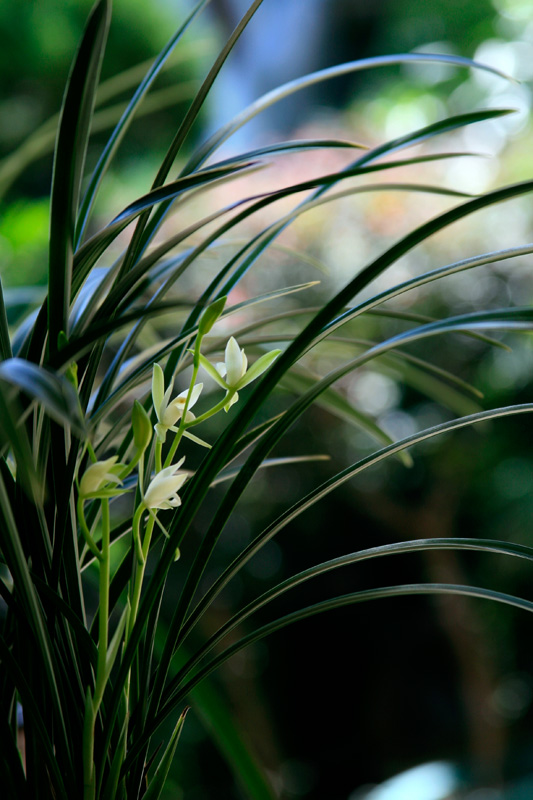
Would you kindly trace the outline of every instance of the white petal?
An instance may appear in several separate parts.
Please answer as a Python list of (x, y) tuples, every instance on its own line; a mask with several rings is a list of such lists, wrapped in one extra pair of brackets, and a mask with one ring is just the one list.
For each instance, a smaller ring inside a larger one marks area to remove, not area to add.
[(179, 468), (185, 459), (183, 458), (176, 464), (165, 468), (155, 475), (148, 487), (145, 494), (144, 501), (145, 505), (149, 508), (165, 508), (176, 507), (181, 503), (177, 493), (187, 478), (187, 473), (179, 473)]
[(225, 406), (224, 409), (227, 413), (233, 404), (234, 405), (237, 401), (238, 403), (239, 396), (236, 392)]
[(175, 425), (177, 421), (181, 418), (185, 404), (185, 400), (179, 397), (177, 397), (167, 406), (162, 416), (161, 422), (168, 427)]
[(225, 361), (227, 373), (226, 379), (229, 386), (234, 386), (246, 372), (247, 360), (243, 350), (239, 346), (234, 337), (229, 338), (225, 351)]
[(80, 482), (80, 494), (83, 496), (100, 490), (107, 483), (111, 482), (117, 484), (121, 484), (121, 480), (115, 474), (108, 472), (117, 462), (119, 456), (113, 456), (108, 459), (91, 464), (87, 469), (83, 475)]
[(172, 383), (167, 389), (164, 394), (163, 400), (158, 410), (156, 407), (156, 413), (159, 421), (163, 422), (164, 415), (169, 403), (172, 390)]
[[(188, 408), (192, 408), (197, 401), (203, 389), (203, 383), (199, 383), (194, 385), (192, 390), (191, 397)], [(187, 391), (178, 396), (186, 395), (187, 397)]]

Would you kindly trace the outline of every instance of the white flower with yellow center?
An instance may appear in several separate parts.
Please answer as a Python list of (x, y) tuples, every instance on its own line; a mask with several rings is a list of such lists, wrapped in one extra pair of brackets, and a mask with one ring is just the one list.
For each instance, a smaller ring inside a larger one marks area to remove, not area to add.
[[(158, 438), (161, 443), (165, 442), (167, 431), (177, 432), (176, 424), (183, 416), (187, 399), (188, 390), (180, 393), (171, 401), (170, 397), (172, 392), (172, 385), (164, 390), (164, 373), (159, 364), (154, 364), (152, 383), (152, 399), (158, 421), (154, 427)], [(203, 388), (203, 383), (198, 383), (193, 386), (184, 421), (188, 423), (195, 420), (195, 415), (189, 410), (197, 401)], [(189, 438), (196, 438), (189, 434)]]
[(143, 502), (146, 507), (150, 509), (167, 509), (176, 508), (181, 505), (181, 501), (177, 493), (187, 479), (188, 475), (186, 472), (179, 469), (184, 461), (183, 457), (178, 463), (165, 468), (155, 475), (146, 490)]

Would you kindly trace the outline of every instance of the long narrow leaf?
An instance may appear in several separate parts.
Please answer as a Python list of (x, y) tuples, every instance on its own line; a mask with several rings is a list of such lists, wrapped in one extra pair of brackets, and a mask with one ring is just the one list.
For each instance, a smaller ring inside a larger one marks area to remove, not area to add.
[(172, 763), (188, 709), (186, 709), (180, 716), (163, 755), (160, 759), (156, 770), (148, 785), (147, 789), (143, 796), (145, 800), (159, 800), (164, 789), (166, 780)]
[(109, 245), (127, 225), (146, 210), (150, 209), (156, 204), (177, 196), (186, 191), (203, 184), (212, 184), (215, 179), (241, 172), (249, 165), (245, 163), (237, 166), (203, 171), (153, 190), (131, 204), (116, 216), (108, 226), (90, 239), (77, 251), (74, 261), (74, 272), (72, 284), (72, 289), (74, 296), (81, 286), (89, 271)]
[(253, 614), (276, 599), (306, 582), (331, 571), (367, 560), (393, 555), (415, 552), (425, 552), (433, 550), (442, 550), (487, 552), (522, 558), (533, 562), (533, 548), (512, 543), (491, 540), (444, 538), (434, 538), (394, 543), (354, 552), (317, 565), (301, 572), (272, 588), (250, 603), (229, 620), (209, 639), (172, 680), (164, 694), (166, 703), (177, 690), (180, 684), (187, 676), (225, 637)]
[(255, 101), (216, 133), (203, 145), (195, 152), (183, 170), (186, 173), (195, 169), (201, 164), (232, 135), (261, 112), (298, 91), (324, 81), (362, 70), (393, 65), (411, 63), (445, 63), (461, 67), (476, 68), (488, 71), (508, 80), (509, 77), (489, 66), (461, 57), (438, 54), (412, 54), (381, 56), (349, 62), (324, 69), (294, 80), (274, 89)]
[[(482, 599), (490, 600), (533, 612), (533, 602), (516, 596), (478, 587), (449, 584), (408, 584), (356, 592), (327, 600), (289, 614), (266, 625), (249, 634), (214, 658), (210, 663), (186, 683), (172, 701), (172, 706), (180, 702), (194, 687), (231, 657), (246, 647), (292, 624), (322, 613), (358, 603), (382, 598), (417, 595), (462, 595)], [(161, 717), (170, 712), (168, 708), (163, 708)]]
[[(188, 632), (204, 612), (230, 581), (267, 542), (301, 514), (344, 483), (366, 469), (376, 465), (395, 454), (429, 439), (476, 423), (517, 414), (533, 412), (533, 403), (520, 406), (511, 406), (480, 413), (441, 424), (409, 436), (362, 459), (326, 481), (295, 504), (280, 516), (246, 547), (241, 552), (220, 576), (206, 593), (188, 620), (184, 628), (184, 633)], [(510, 548), (518, 548), (517, 553), (527, 554), (530, 549), (510, 544)], [(309, 574), (315, 574), (314, 570), (319, 568), (312, 568)], [(399, 543), (398, 548), (405, 546)], [(386, 547), (384, 553), (388, 552)]]
[(109, 0), (99, 0), (94, 7), (87, 23), (86, 29), (69, 78), (62, 110), (55, 153), (51, 197), (50, 247), (48, 324), (50, 352), (54, 353), (58, 346), (58, 338), (61, 331), (68, 332), (68, 319), (74, 243), (74, 230), (95, 96), (110, 18), (111, 8)]
[[(291, 613), (261, 627), (247, 635), (215, 657), (184, 684), (180, 689), (162, 708), (145, 733), (146, 737), (150, 736), (171, 712), (210, 674), (233, 656), (248, 646), (265, 638), (270, 635), (295, 623), (329, 611), (373, 600), (405, 596), (428, 595), (459, 595), (493, 601), (531, 612), (533, 612), (533, 602), (508, 594), (478, 587), (449, 584), (406, 584), (356, 592), (323, 601)], [(138, 747), (142, 746), (142, 740), (135, 745)], [(134, 750), (127, 759), (134, 756)]]
[(0, 379), (10, 385), (22, 390), (33, 400), (40, 404), (52, 418), (62, 425), (69, 425), (78, 436), (85, 436), (85, 424), (80, 412), (79, 401), (75, 390), (66, 378), (58, 374), (19, 358), (12, 358), (0, 363)]
[(7, 318), (4, 291), (0, 280), (0, 360), (2, 361), (12, 357), (12, 351)]
[(99, 185), (118, 147), (128, 128), (139, 105), (157, 76), (160, 72), (172, 51), (192, 21), (205, 6), (209, 0), (200, 0), (157, 57), (140, 84), (109, 139), (100, 157), (91, 177), (82, 202), (78, 218), (75, 244), (78, 246), (83, 236), (87, 222)]
[[(167, 178), (174, 162), (193, 126), (201, 110), (207, 96), (217, 76), (248, 23), (264, 0), (254, 0), (251, 4), (222, 48), (209, 72), (195, 96), (165, 156), (152, 185), (152, 189), (162, 185)], [(146, 248), (170, 204), (164, 204), (154, 219), (154, 223), (145, 236), (145, 228), (148, 221), (148, 214), (143, 215), (137, 225), (124, 260), (122, 274), (126, 274)]]

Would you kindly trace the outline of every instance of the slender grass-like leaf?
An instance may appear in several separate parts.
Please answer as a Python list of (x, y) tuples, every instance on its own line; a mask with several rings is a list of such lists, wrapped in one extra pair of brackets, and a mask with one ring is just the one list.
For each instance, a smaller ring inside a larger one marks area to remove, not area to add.
[(167, 746), (162, 756), (159, 760), (157, 768), (153, 776), (149, 782), (148, 787), (143, 796), (146, 800), (159, 800), (164, 789), (166, 780), (174, 757), (179, 739), (185, 720), (188, 709), (186, 709), (180, 716), (171, 736)]
[[(381, 360), (380, 369), (398, 375), (410, 385), (416, 387), (420, 386), (417, 382), (419, 373), (426, 377), (427, 373), (431, 378), (444, 380), (435, 380), (436, 385), (446, 387), (451, 384), (477, 399), (483, 399), (483, 393), (476, 387), (451, 372), (428, 361), (401, 351), (391, 352), (390, 357)], [(376, 345), (376, 341), (337, 337), (328, 337), (327, 343), (329, 348), (333, 344), (339, 344), (351, 349), (355, 346), (369, 348)], [(458, 413), (471, 413), (474, 409), (466, 411), (451, 405), (449, 407)], [(489, 342), (499, 346), (502, 342), (488, 338)], [(435, 389), (434, 397), (438, 396)], [(392, 318), (396, 316), (393, 311)]]
[(297, 92), (321, 82), (358, 71), (385, 66), (409, 63), (432, 63), (439, 62), (462, 67), (475, 68), (488, 71), (508, 80), (512, 80), (502, 72), (486, 65), (461, 57), (437, 54), (428, 54), (412, 53), (363, 59), (333, 66), (291, 81), (270, 91), (254, 102), (218, 131), (203, 145), (196, 151), (184, 168), (184, 174), (197, 168), (208, 158), (232, 135), (248, 122), (264, 110)]
[(12, 357), (12, 351), (8, 324), (6, 310), (4, 291), (0, 280), (0, 361), (3, 361)]
[(166, 703), (187, 676), (228, 634), (253, 614), (287, 592), (310, 580), (333, 570), (359, 563), (366, 560), (399, 554), (440, 550), (488, 552), (522, 558), (533, 562), (533, 549), (526, 546), (491, 540), (444, 538), (436, 538), (402, 542), (384, 545), (348, 554), (317, 565), (289, 578), (266, 592), (246, 606), (221, 627), (183, 667), (179, 674), (174, 677), (166, 692)]
[[(340, 176), (336, 172), (311, 180), (298, 183), (284, 189), (247, 197), (209, 216), (173, 237), (144, 258), (125, 276), (117, 284), (105, 307), (112, 307), (118, 297), (122, 299), (134, 283), (140, 277), (160, 258), (190, 235), (217, 218), (244, 205), (255, 202), (255, 206), (249, 208), (226, 223), (203, 243), (192, 251), (180, 266), (179, 271), (167, 285), (167, 289), (175, 282), (177, 275), (182, 273), (213, 242), (237, 224), (265, 206), (287, 196), (325, 184), (332, 184), (338, 182)], [(355, 187), (343, 193), (307, 204), (305, 210), (313, 208), (317, 205), (362, 191), (384, 191), (392, 188), (425, 191), (457, 197), (469, 196), (463, 192), (435, 187), (396, 184), (390, 185), (382, 184), (368, 187)], [(342, 178), (353, 177), (384, 169), (391, 169), (425, 161), (441, 160), (467, 154), (458, 153), (423, 156), (413, 159), (408, 159), (391, 162), (378, 166), (355, 166), (342, 172)], [(282, 219), (277, 225), (284, 225), (295, 218), (296, 214), (292, 213)], [(236, 162), (235, 166), (246, 167), (240, 162)], [(205, 294), (213, 292), (211, 285)], [(250, 248), (249, 242), (242, 252)]]
[[(184, 628), (184, 635), (195, 624), (204, 612), (230, 581), (266, 543), (297, 517), (344, 483), (366, 469), (375, 466), (395, 454), (429, 439), (476, 423), (517, 414), (533, 412), (533, 403), (520, 406), (510, 406), (479, 413), (441, 424), (412, 435), (367, 456), (329, 479), (295, 504), (279, 517), (270, 525), (236, 557), (232, 563), (220, 576), (204, 596), (188, 620)], [(509, 548), (518, 548), (517, 552), (525, 556), (531, 549), (510, 544)], [(323, 564), (302, 574), (313, 576), (319, 573)], [(383, 550), (383, 554), (387, 554), (389, 548), (408, 546), (401, 543), (393, 546), (387, 545)], [(368, 553), (377, 552), (381, 555), (382, 549), (373, 547)], [(340, 558), (339, 566), (344, 558), (359, 557), (359, 553)], [(334, 559), (331, 564), (337, 563)], [(479, 540), (466, 540), (470, 542)]]
[[(364, 431), (375, 440), (381, 443), (391, 444), (393, 440), (374, 420), (371, 416), (358, 410), (339, 393), (332, 389), (328, 389), (320, 395), (316, 402), (317, 406), (322, 408), (335, 416)], [(280, 382), (281, 387), (301, 395), (319, 380), (303, 373), (292, 370), (287, 372)], [(405, 453), (401, 459), (405, 466), (412, 466), (412, 459)]]
[[(254, 0), (251, 4), (222, 48), (192, 102), (165, 156), (152, 185), (152, 189), (162, 185), (167, 178), (172, 167), (202, 108), (206, 98), (217, 76), (248, 23), (264, 0)], [(169, 205), (165, 203), (145, 236), (145, 228), (149, 218), (148, 214), (144, 214), (140, 219), (137, 225), (124, 260), (122, 274), (127, 273), (137, 259), (146, 248), (166, 211)]]
[(127, 727), (126, 718), (123, 722), (120, 733), (116, 743), (115, 752), (113, 756), (108, 776), (103, 789), (98, 789), (101, 794), (102, 800), (116, 800), (123, 762), (123, 756), (126, 747)]
[(262, 158), (269, 155), (279, 155), (296, 152), (300, 152), (317, 149), (321, 150), (328, 149), (357, 149), (370, 150), (368, 145), (347, 140), (331, 139), (307, 139), (305, 140), (292, 140), (276, 143), (242, 153), (217, 162), (218, 165), (227, 165), (236, 163), (242, 159), (246, 160)]
[[(179, 703), (194, 687), (231, 657), (246, 647), (292, 624), (322, 613), (362, 602), (393, 597), (417, 595), (462, 595), (475, 598), (490, 600), (512, 606), (533, 613), (533, 602), (522, 598), (496, 591), (477, 587), (448, 584), (407, 584), (351, 593), (321, 602), (289, 614), (266, 625), (247, 635), (217, 656), (184, 685), (172, 703)], [(169, 709), (163, 709), (162, 716), (169, 713)]]
[[(215, 657), (184, 684), (181, 688), (161, 709), (153, 723), (154, 731), (173, 710), (199, 684), (214, 671), (233, 656), (251, 644), (255, 643), (295, 623), (323, 613), (367, 601), (394, 597), (424, 595), (461, 595), (474, 598), (490, 600), (532, 612), (533, 602), (497, 591), (477, 587), (448, 584), (406, 584), (356, 592), (323, 601), (291, 613), (261, 627), (247, 635)], [(149, 736), (152, 732), (152, 725), (149, 725), (145, 735)]]
[[(430, 322), (435, 321), (435, 317), (431, 317), (427, 315), (417, 314), (410, 312), (379, 308), (373, 308), (365, 312), (371, 316), (378, 316), (408, 321), (421, 322)], [(498, 340), (486, 335), (471, 331), (466, 331), (465, 335), (469, 337), (485, 343), (497, 348), (505, 350), (509, 352), (510, 348)]]
[(179, 40), (197, 15), (205, 6), (209, 0), (200, 0), (155, 60), (140, 84), (108, 141), (100, 157), (91, 177), (80, 208), (75, 239), (76, 246), (78, 246), (83, 236), (87, 222), (99, 185), (118, 147), (128, 128), (139, 105)]
[(21, 410), (12, 398), (8, 399), (9, 386), (6, 391), (0, 391), (0, 449), (3, 458), (10, 448), (17, 465), (17, 480), (28, 495), (35, 501), (42, 498), (44, 490), (43, 477), (34, 460), (34, 456), (26, 429), (21, 422)]
[(75, 278), (73, 282), (73, 290), (74, 294), (78, 291), (89, 270), (109, 245), (128, 224), (152, 206), (203, 184), (211, 185), (216, 178), (220, 178), (240, 172), (251, 165), (244, 163), (235, 167), (226, 167), (210, 169), (187, 176), (167, 185), (154, 189), (128, 206), (113, 219), (109, 225), (86, 242), (77, 252), (74, 260)]
[[(314, 462), (321, 461), (328, 461), (330, 456), (322, 454), (316, 455), (292, 456), (267, 459), (261, 464), (262, 469), (280, 466), (285, 466), (293, 464)], [(239, 471), (240, 467), (235, 467), (221, 472), (211, 486), (215, 486), (228, 480), (234, 478)]]
[(111, 8), (109, 0), (98, 0), (90, 15), (83, 38), (69, 77), (62, 110), (55, 153), (51, 195), (50, 249), (48, 313), (49, 345), (50, 352), (54, 353), (58, 346), (58, 338), (61, 331), (68, 332), (68, 315), (70, 299), (75, 224), (96, 89), (108, 30)]
[[(284, 189), (247, 197), (235, 202), (197, 222), (173, 236), (144, 257), (117, 283), (108, 299), (106, 308), (112, 308), (128, 294), (135, 282), (145, 275), (149, 268), (173, 248), (206, 225), (241, 206), (255, 202), (256, 206), (246, 210), (221, 227), (202, 244), (191, 252), (180, 266), (179, 275), (192, 263), (213, 243), (233, 227), (265, 206), (289, 195), (308, 189), (315, 188), (320, 184), (338, 182), (338, 174), (322, 176), (316, 180), (299, 183)], [(343, 172), (343, 177), (352, 177), (383, 169), (390, 169), (422, 162), (438, 160), (472, 154), (456, 153), (446, 153), (390, 162), (381, 166), (362, 166)], [(363, 190), (359, 187), (318, 202), (316, 204), (330, 201)], [(465, 193), (458, 193), (452, 190), (443, 190), (439, 187), (436, 191), (454, 196), (466, 196)], [(294, 216), (288, 215), (283, 222), (290, 221)], [(243, 252), (251, 245), (247, 242), (247, 246)], [(235, 165), (243, 164), (235, 161)], [(378, 191), (380, 187), (373, 187)]]
[(61, 424), (70, 426), (75, 434), (84, 437), (85, 423), (80, 411), (78, 397), (73, 387), (66, 378), (58, 374), (19, 358), (12, 358), (0, 363), (0, 380), (5, 382), (22, 390), (34, 401), (40, 404), (52, 418)]

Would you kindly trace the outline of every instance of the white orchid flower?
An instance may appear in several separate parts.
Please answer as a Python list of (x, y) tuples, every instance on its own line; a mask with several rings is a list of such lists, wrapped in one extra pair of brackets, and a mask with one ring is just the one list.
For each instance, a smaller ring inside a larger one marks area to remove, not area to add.
[(108, 459), (91, 464), (84, 473), (81, 479), (79, 487), (79, 494), (83, 497), (94, 497), (102, 492), (104, 496), (111, 496), (116, 493), (115, 489), (107, 485), (112, 483), (114, 487), (122, 485), (122, 482), (118, 475), (125, 465), (117, 464), (118, 456), (113, 456)]
[(218, 384), (231, 395), (225, 408), (226, 412), (238, 399), (238, 391), (260, 376), (273, 362), (281, 351), (273, 350), (263, 355), (248, 368), (248, 361), (244, 349), (240, 347), (233, 336), (228, 340), (225, 350), (225, 362), (218, 362), (215, 367), (200, 353), (200, 364)]
[(225, 379), (225, 383), (231, 388), (236, 388), (239, 382), (245, 374), (248, 366), (248, 361), (243, 348), (240, 348), (233, 335), (228, 341), (225, 350), (225, 361), (216, 363), (216, 369), (220, 376)]
[(146, 507), (150, 509), (165, 509), (176, 508), (181, 505), (181, 501), (177, 493), (186, 480), (189, 475), (184, 471), (178, 471), (184, 461), (183, 457), (178, 463), (165, 468), (155, 475), (146, 490), (143, 502)]
[[(154, 364), (152, 384), (152, 398), (158, 421), (154, 427), (159, 440), (164, 443), (166, 438), (167, 430), (177, 432), (176, 423), (182, 418), (189, 390), (180, 393), (171, 401), (170, 397), (172, 392), (172, 384), (164, 391), (164, 376), (163, 371), (159, 364)], [(185, 422), (192, 422), (196, 416), (189, 410), (197, 401), (203, 388), (203, 383), (194, 384), (185, 417)]]

